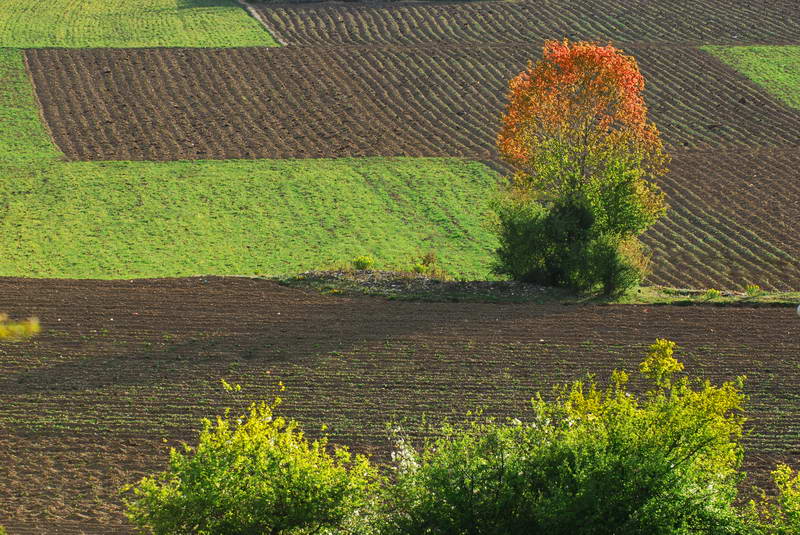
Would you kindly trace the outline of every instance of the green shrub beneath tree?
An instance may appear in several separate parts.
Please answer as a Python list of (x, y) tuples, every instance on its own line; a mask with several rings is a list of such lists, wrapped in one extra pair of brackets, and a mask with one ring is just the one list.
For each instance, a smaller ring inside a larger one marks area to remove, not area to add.
[(551, 286), (566, 287), (586, 292), (598, 289), (608, 295), (616, 294), (641, 282), (646, 266), (639, 244), (635, 237), (620, 238), (618, 234), (604, 230), (596, 224), (595, 216), (590, 206), (580, 201), (557, 203), (549, 206), (505, 195), (494, 202), (494, 208), (498, 219), (497, 230), (500, 245), (496, 250), (496, 261), (493, 267), (493, 272), (517, 280)]

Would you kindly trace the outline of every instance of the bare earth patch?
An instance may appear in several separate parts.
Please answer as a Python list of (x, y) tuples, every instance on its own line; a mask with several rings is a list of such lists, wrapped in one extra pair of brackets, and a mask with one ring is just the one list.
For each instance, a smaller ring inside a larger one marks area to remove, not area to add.
[[(286, 413), (299, 419), (313, 437), (325, 421), (330, 427), (332, 440), (386, 460), (390, 447), (383, 427), (388, 420), (403, 421), (414, 430), (424, 412), (432, 418), (462, 418), (466, 410), (483, 406), (489, 414), (524, 417), (528, 399), (537, 391), (549, 392), (551, 386), (595, 373), (603, 380), (615, 368), (634, 369), (655, 337), (675, 339), (689, 371), (719, 382), (745, 373), (749, 424), (746, 466), (755, 481), (762, 481), (776, 461), (800, 456), (800, 322), (792, 308), (747, 308), (394, 302), (376, 298), (346, 298), (287, 288), (270, 281), (242, 278), (194, 278), (165, 280), (93, 281), (0, 279), (0, 308), (16, 318), (34, 314), (42, 319), (44, 334), (28, 344), (0, 343), (0, 447), (0, 522), (12, 533), (125, 533), (118, 487), (164, 465), (168, 446), (195, 439), (201, 417), (220, 414), (226, 406), (242, 407), (250, 399), (269, 398), (278, 379), (287, 383)], [(232, 399), (218, 385), (220, 378), (245, 385), (243, 399)]]
[(519, 42), (521, 47), (547, 39), (567, 37), (574, 40), (592, 40), (628, 43), (679, 43), (692, 45), (750, 43), (780, 44), (800, 42), (800, 13), (794, 0), (770, 0), (757, 2), (745, 0), (578, 0), (567, 3), (557, 0), (517, 0), (513, 1), (433, 2), (374, 2), (254, 3), (275, 35), (291, 45), (350, 44), (494, 43)]
[[(25, 51), (45, 119), (59, 148), (72, 160), (161, 160), (251, 158), (331, 158), (355, 156), (458, 156), (482, 159), (496, 158), (495, 140), (509, 79), (521, 71), (537, 51), (527, 46), (443, 46), (433, 47), (302, 47), (199, 50), (195, 49), (77, 50), (46, 49)], [(800, 110), (792, 110), (709, 54), (692, 48), (625, 47), (638, 60), (648, 84), (646, 96), (652, 116), (671, 150), (705, 150), (800, 146)]]

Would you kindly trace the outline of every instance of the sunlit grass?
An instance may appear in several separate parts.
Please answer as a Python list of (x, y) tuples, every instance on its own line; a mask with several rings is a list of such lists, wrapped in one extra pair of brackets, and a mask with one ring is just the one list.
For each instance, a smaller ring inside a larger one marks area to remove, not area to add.
[(800, 46), (742, 46), (732, 47), (710, 46), (704, 48), (758, 84), (762, 86), (791, 107), (800, 109)]
[(0, 4), (0, 47), (32, 48), (43, 47), (83, 48), (88, 47), (219, 47), (242, 46), (278, 46), (271, 35), (234, 0), (63, 0), (3, 0)]

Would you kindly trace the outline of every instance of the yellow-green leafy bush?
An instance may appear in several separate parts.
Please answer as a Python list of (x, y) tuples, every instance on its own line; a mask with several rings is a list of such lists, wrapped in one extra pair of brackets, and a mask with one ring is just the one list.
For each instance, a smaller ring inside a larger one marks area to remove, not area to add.
[(357, 270), (364, 270), (371, 269), (374, 265), (375, 261), (372, 257), (365, 255), (359, 256), (353, 259), (353, 267)]
[(753, 527), (753, 532), (762, 535), (795, 535), (800, 533), (800, 473), (793, 471), (788, 465), (780, 464), (772, 473), (773, 480), (778, 493), (769, 499), (763, 491), (761, 499), (758, 503), (750, 502), (750, 520)]
[(13, 340), (18, 340), (28, 338), (37, 334), (40, 332), (40, 325), (37, 318), (32, 318), (19, 322), (11, 322), (6, 314), (0, 313), (0, 339)]
[(251, 404), (248, 414), (233, 419), (229, 412), (213, 421), (205, 419), (197, 446), (185, 446), (183, 451), (171, 450), (168, 470), (154, 476), (144, 478), (132, 488), (133, 498), (126, 501), (129, 519), (143, 531), (159, 535), (192, 533), (209, 535), (314, 533), (324, 529), (333, 529), (345, 523), (371, 500), (377, 486), (377, 473), (365, 457), (352, 455), (344, 448), (334, 448), (330, 453), (326, 439), (308, 441), (295, 423), (273, 414), (280, 398), (271, 404), (264, 402)]
[(396, 485), (388, 490), (387, 534), (564, 534), (573, 535), (620, 534), (633, 535), (739, 533), (745, 526), (733, 505), (741, 475), (742, 395), (738, 381), (718, 385), (675, 375), (682, 367), (672, 355), (674, 344), (660, 339), (652, 348), (641, 369), (642, 378), (651, 386), (640, 396), (629, 390), (627, 373), (615, 371), (608, 386), (602, 388), (593, 380), (578, 382), (558, 389), (552, 402), (536, 397), (531, 417), (502, 424), (492, 421), (473, 422), (464, 428), (444, 427), (441, 437), (428, 442), (418, 451), (403, 442), (396, 455)]

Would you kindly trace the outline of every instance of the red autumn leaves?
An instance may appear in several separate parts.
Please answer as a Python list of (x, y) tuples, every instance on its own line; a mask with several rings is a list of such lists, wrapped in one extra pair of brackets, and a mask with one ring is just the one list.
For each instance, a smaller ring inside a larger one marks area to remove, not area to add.
[[(645, 84), (635, 59), (612, 46), (586, 42), (571, 43), (565, 40), (545, 42), (542, 58), (510, 81), (509, 103), (498, 138), (498, 146), (501, 153), (516, 169), (543, 189), (557, 193), (565, 185), (580, 189), (610, 165), (622, 164), (626, 168), (639, 167), (644, 175), (660, 175), (667, 160), (655, 125), (647, 120), (647, 110), (642, 94)], [(560, 157), (562, 167), (555, 173), (553, 155)]]

